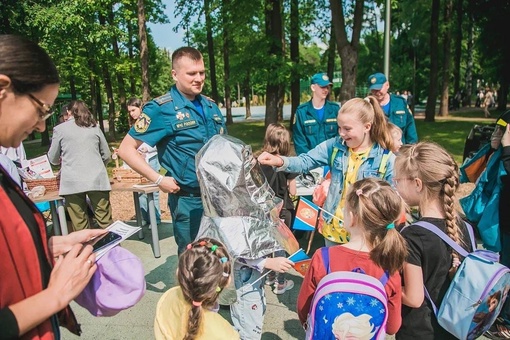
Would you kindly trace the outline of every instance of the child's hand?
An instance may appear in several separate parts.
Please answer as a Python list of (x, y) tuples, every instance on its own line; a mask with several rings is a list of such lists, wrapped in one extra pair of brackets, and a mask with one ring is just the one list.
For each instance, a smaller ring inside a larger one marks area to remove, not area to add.
[(294, 263), (292, 261), (287, 258), (283, 257), (277, 257), (275, 258), (267, 258), (266, 262), (264, 266), (265, 268), (278, 272), (282, 273), (286, 272), (291, 269)]

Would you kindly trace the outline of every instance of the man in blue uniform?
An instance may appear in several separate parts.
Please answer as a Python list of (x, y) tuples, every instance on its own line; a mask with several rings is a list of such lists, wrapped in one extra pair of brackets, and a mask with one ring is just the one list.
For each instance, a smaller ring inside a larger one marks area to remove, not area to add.
[(337, 115), (339, 111), (339, 105), (326, 99), (330, 93), (331, 83), (328, 76), (324, 73), (317, 73), (311, 79), (311, 83), (312, 99), (298, 107), (295, 114), (293, 124), (293, 139), (295, 150), (297, 155), (307, 152), (322, 142), (337, 135), (338, 126), (337, 125)]
[[(119, 148), (119, 155), (130, 167), (158, 185), (161, 190), (169, 193), (168, 203), (171, 214), (175, 237), (178, 247), (178, 253), (181, 254), (189, 243), (194, 240), (198, 232), (203, 209), (198, 181), (195, 169), (195, 155), (210, 138), (217, 134), (227, 133), (223, 117), (217, 105), (210, 99), (201, 94), (205, 78), (205, 68), (203, 58), (199, 51), (190, 47), (181, 47), (172, 54), (172, 76), (175, 83), (167, 93), (146, 103), (142, 109), (142, 113), (122, 142)], [(157, 147), (159, 162), (167, 171), (164, 177), (150, 167), (136, 150), (143, 142)]]
[(414, 118), (405, 99), (401, 96), (388, 93), (389, 87), (389, 83), (386, 77), (383, 73), (376, 73), (368, 76), (368, 84), (371, 95), (375, 97), (378, 101), (390, 122), (398, 126), (402, 131), (402, 144), (413, 144), (418, 142), (418, 138)]

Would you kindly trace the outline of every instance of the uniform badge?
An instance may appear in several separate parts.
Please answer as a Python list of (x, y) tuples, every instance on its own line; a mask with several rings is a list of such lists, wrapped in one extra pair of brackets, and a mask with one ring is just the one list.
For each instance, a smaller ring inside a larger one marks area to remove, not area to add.
[(220, 134), (224, 134), (224, 129), (225, 128), (221, 127), (219, 133)]
[(323, 74), (322, 79), (325, 81), (329, 81), (329, 77), (325, 74)]
[(148, 116), (144, 113), (142, 113), (135, 123), (134, 126), (136, 132), (138, 133), (142, 133), (146, 132), (151, 122), (151, 120), (149, 116)]
[(186, 111), (185, 116), (188, 120), (190, 117), (190, 116), (189, 112), (187, 112)]
[(179, 120), (183, 120), (185, 116), (182, 112), (179, 112), (176, 114), (176, 118)]
[(373, 84), (377, 83), (376, 82), (376, 78), (374, 77), (372, 78), (371, 78), (370, 82)]

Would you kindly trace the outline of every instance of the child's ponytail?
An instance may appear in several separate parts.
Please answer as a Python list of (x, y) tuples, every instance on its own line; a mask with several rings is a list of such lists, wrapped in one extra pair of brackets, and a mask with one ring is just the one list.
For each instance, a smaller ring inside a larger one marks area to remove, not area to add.
[(350, 188), (346, 198), (346, 203), (359, 223), (359, 227), (364, 229), (365, 239), (372, 249), (370, 252), (370, 259), (376, 264), (391, 274), (401, 269), (406, 258), (407, 254), (407, 247), (404, 239), (395, 228), (395, 224), (399, 221), (404, 211), (404, 204), (402, 199), (388, 183), (378, 178), (365, 178), (354, 183)]
[(388, 121), (379, 103), (376, 98), (372, 96), (369, 96), (364, 99), (369, 102), (373, 108), (374, 114), (373, 123), (371, 127), (371, 139), (376, 142), (380, 145), (385, 149), (390, 150), (394, 150), (394, 143)]

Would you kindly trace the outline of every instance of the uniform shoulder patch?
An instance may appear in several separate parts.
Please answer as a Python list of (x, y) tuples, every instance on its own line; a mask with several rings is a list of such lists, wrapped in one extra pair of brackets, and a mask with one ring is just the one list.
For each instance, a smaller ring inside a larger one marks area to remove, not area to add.
[(138, 133), (145, 133), (149, 127), (151, 120), (149, 116), (142, 112), (142, 113), (135, 123), (134, 126), (135, 131)]
[(205, 95), (201, 94), (201, 96), (205, 98), (207, 100), (213, 103), (215, 103), (215, 101), (211, 98)]
[(169, 92), (163, 95), (153, 99), (157, 104), (161, 106), (162, 105), (166, 103), (171, 102), (173, 99)]

